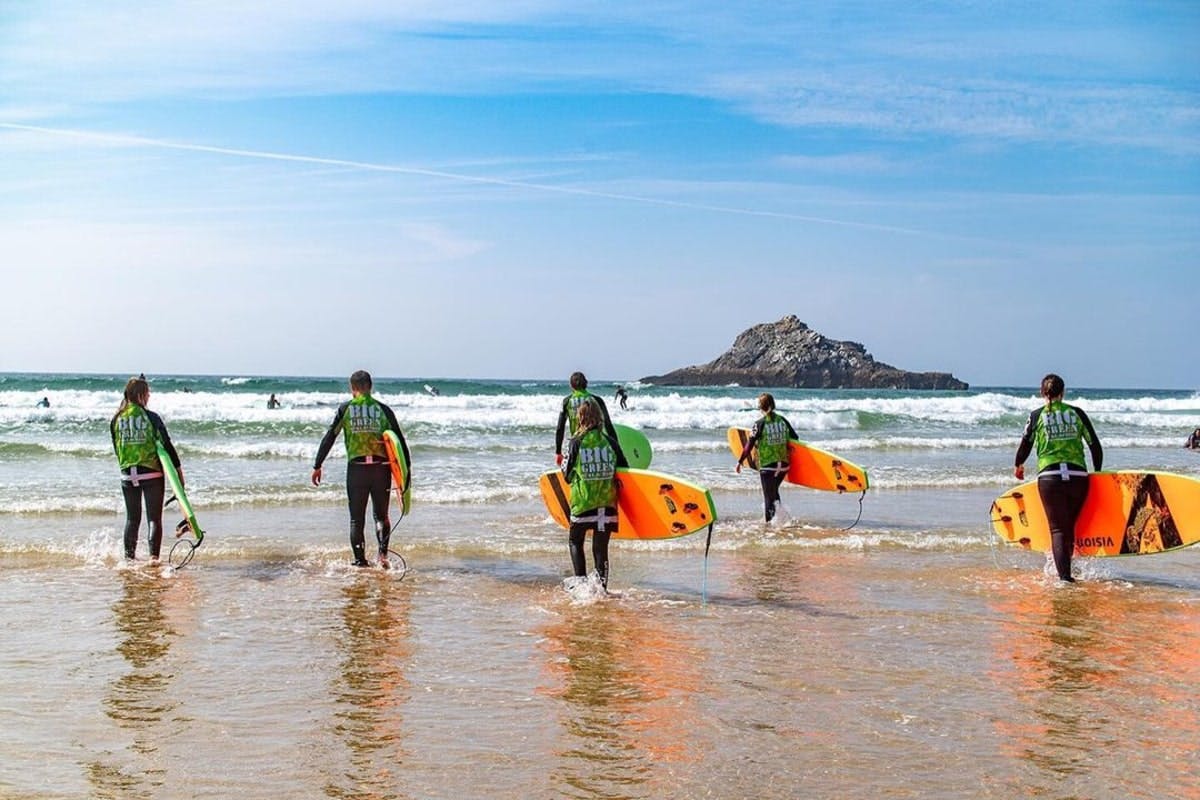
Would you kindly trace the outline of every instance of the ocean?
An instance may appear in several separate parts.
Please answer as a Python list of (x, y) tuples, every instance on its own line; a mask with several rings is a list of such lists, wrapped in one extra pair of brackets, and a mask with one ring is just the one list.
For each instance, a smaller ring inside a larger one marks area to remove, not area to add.
[[(872, 486), (863, 498), (784, 486), (785, 521), (767, 527), (754, 473), (735, 474), (724, 430), (754, 422), (755, 388), (669, 388), (630, 383), (627, 411), (613, 399), (616, 382), (593, 382), (616, 422), (643, 429), (654, 448), (653, 467), (711, 488), (719, 517), (706, 561), (704, 534), (661, 543), (613, 542), (611, 598), (568, 595), (566, 537), (541, 506), (536, 477), (553, 466), (554, 427), (566, 380), (376, 379), (375, 395), (394, 408), (412, 450), (413, 508), (391, 537), (408, 570), (351, 569), (340, 444), (327, 461), (323, 487), (308, 483), (316, 447), (348, 391), (345, 378), (151, 375), (150, 408), (162, 415), (182, 458), (191, 500), (208, 535), (185, 570), (144, 563), (128, 566), (121, 557), (122, 502), (107, 428), (127, 376), (0, 373), (0, 678), (0, 798), (427, 798), (958, 797), (1200, 798), (1200, 547), (1155, 556), (1077, 561), (1081, 582), (1060, 586), (1042, 556), (1001, 547), (989, 530), (989, 502), (1012, 484), (1011, 460), (1037, 388), (978, 388), (963, 392), (775, 390), (778, 407), (806, 441), (867, 467)], [(1200, 423), (1200, 393), (1193, 391), (1072, 389), (1066, 398), (1087, 410), (1103, 442), (1107, 469), (1156, 469), (1200, 477), (1200, 455), (1181, 446)]]

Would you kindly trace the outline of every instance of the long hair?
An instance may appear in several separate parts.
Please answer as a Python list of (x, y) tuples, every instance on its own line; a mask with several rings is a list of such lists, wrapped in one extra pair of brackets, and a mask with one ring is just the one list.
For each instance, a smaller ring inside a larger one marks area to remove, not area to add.
[(598, 404), (590, 400), (580, 404), (578, 415), (579, 424), (577, 434), (581, 435), (586, 432), (600, 427), (602, 423), (602, 416)]
[(758, 406), (759, 410), (765, 413), (769, 413), (775, 410), (775, 401), (772, 394), (768, 393), (762, 393), (758, 399)]
[(144, 407), (149, 393), (149, 385), (145, 377), (130, 377), (125, 386), (122, 400), (110, 423), (110, 427), (131, 404)]

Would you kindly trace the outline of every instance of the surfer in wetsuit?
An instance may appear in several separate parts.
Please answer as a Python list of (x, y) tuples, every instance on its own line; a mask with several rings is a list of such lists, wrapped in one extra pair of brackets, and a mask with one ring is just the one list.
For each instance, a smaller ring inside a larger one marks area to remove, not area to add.
[(1196, 428), (1189, 436), (1186, 441), (1184, 447), (1188, 449), (1200, 449), (1200, 428)]
[(604, 431), (613, 442), (621, 462), (625, 460), (619, 444), (617, 434), (603, 400), (599, 397), (587, 391), (588, 382), (583, 372), (573, 372), (569, 379), (569, 384), (572, 390), (571, 394), (564, 398), (557, 422), (555, 440), (556, 464), (562, 466), (564, 459), (563, 447), (564, 435), (568, 430), (571, 437), (575, 436), (579, 428), (579, 417), (581, 406), (587, 403), (596, 404), (601, 416)]
[(1064, 380), (1056, 374), (1047, 374), (1042, 380), (1040, 392), (1046, 405), (1031, 412), (1015, 456), (1014, 476), (1019, 480), (1025, 480), (1024, 462), (1036, 446), (1038, 475), (1038, 490), (1050, 527), (1053, 559), (1059, 578), (1072, 583), (1071, 564), (1075, 541), (1075, 525), (1088, 495), (1089, 483), (1083, 444), (1087, 442), (1095, 471), (1102, 469), (1103, 450), (1088, 416), (1080, 408), (1063, 403), (1065, 388)]
[(122, 476), (122, 491), (126, 512), (123, 541), (125, 559), (134, 561), (144, 502), (148, 524), (148, 541), (151, 560), (156, 562), (160, 556), (165, 478), (155, 442), (162, 444), (182, 482), (183, 474), (180, 460), (160, 416), (146, 408), (150, 392), (148, 382), (142, 377), (128, 379), (122, 401), (110, 424), (110, 433)]
[[(364, 567), (371, 566), (365, 556), (365, 520), (367, 504), (369, 499), (376, 524), (379, 564), (383, 568), (388, 568), (388, 547), (390, 538), (389, 497), (391, 486), (391, 472), (383, 437), (384, 430), (393, 430), (399, 441), (405, 460), (411, 464), (408, 447), (392, 409), (372, 397), (372, 378), (368, 372), (359, 369), (350, 376), (349, 384), (353, 397), (340, 406), (330, 427), (319, 445), (311, 477), (313, 486), (321, 485), (322, 466), (340, 430), (343, 436), (347, 458), (346, 486), (350, 516), (350, 540), (355, 566)], [(411, 481), (411, 471), (404, 476), (406, 481)]]
[(267, 408), (270, 410), (278, 409), (281, 405), (281, 403), (278, 399), (275, 393), (271, 393), (270, 397), (267, 402)]
[(50, 408), (50, 402), (48, 398), (44, 396), (37, 404), (37, 408)]
[(621, 410), (627, 410), (627, 391), (623, 385), (618, 385), (615, 394), (615, 399), (618, 399)]
[(768, 523), (772, 521), (781, 502), (779, 489), (789, 469), (788, 442), (798, 438), (790, 422), (775, 412), (775, 402), (771, 393), (762, 393), (758, 399), (758, 409), (764, 413), (754, 425), (736, 465), (735, 471), (740, 472), (743, 464), (751, 455), (757, 444), (758, 450), (759, 475), (764, 498), (765, 518)]
[(587, 575), (584, 541), (589, 530), (593, 537), (593, 561), (602, 586), (607, 588), (609, 572), (608, 546), (611, 535), (618, 530), (616, 468), (628, 466), (615, 438), (604, 430), (601, 406), (586, 401), (578, 408), (578, 431), (569, 442), (563, 472), (571, 486), (569, 550), (574, 575), (580, 577)]

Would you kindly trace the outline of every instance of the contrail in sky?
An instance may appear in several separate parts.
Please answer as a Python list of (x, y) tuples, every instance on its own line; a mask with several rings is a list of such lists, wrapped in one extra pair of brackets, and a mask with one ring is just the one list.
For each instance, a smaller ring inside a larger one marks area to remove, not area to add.
[(225, 155), (236, 157), (341, 167), (367, 171), (414, 175), (437, 178), (453, 181), (612, 200), (719, 213), (772, 218), (922, 236), (939, 235), (932, 232), (900, 227), (778, 212), (677, 201), (666, 199), (463, 174), (425, 168), (379, 164), (351, 160), (184, 143), (127, 135), (102, 133), (0, 122), (0, 128), (154, 148)]

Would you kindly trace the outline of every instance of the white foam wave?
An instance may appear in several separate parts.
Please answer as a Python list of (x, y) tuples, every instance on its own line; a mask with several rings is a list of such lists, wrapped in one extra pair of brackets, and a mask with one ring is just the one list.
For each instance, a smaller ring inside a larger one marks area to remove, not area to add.
[[(993, 392), (976, 394), (890, 397), (846, 395), (837, 393), (778, 398), (780, 410), (800, 432), (855, 431), (864, 427), (864, 415), (894, 419), (892, 424), (903, 425), (905, 421), (967, 426), (990, 422), (1011, 425), (1038, 405), (1036, 398)], [(394, 407), (403, 424), (447, 429), (545, 428), (553, 425), (561, 405), (560, 394), (463, 394), (433, 397), (421, 390), (377, 396)], [(170, 420), (328, 424), (336, 407), (347, 398), (342, 392), (285, 392), (278, 395), (284, 407), (273, 410), (266, 409), (267, 393), (240, 391), (164, 391), (153, 394), (150, 406)], [(749, 426), (757, 418), (752, 399), (714, 389), (714, 394), (639, 394), (630, 410), (611, 409), (616, 421), (646, 430), (721, 430), (731, 425)], [(115, 411), (121, 398), (118, 391), (0, 391), (0, 427), (41, 420), (59, 424), (107, 421)], [(1078, 401), (1096, 423), (1120, 427), (1183, 430), (1200, 420), (1200, 400), (1193, 397), (1086, 398)], [(236, 388), (251, 378), (222, 378), (223, 384)], [(36, 405), (42, 396), (50, 396), (51, 408), (39, 409)]]

